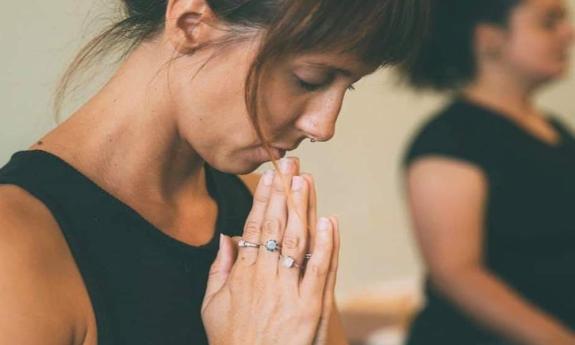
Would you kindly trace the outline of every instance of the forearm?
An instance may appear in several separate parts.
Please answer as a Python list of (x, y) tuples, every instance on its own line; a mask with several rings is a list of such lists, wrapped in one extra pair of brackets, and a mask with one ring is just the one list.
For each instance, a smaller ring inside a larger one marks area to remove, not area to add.
[(477, 268), (458, 272), (443, 279), (432, 279), (442, 292), (475, 321), (505, 338), (522, 345), (575, 344), (575, 334), (551, 316), (545, 313), (521, 297), (507, 285), (485, 269)]

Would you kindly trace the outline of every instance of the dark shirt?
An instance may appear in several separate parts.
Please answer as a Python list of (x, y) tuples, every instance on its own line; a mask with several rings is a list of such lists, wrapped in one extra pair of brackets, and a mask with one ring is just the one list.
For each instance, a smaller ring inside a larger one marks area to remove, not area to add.
[[(488, 186), (486, 206), (483, 225), (484, 257), (487, 268), (524, 298), (570, 327), (575, 329), (575, 139), (561, 123), (553, 119), (548, 121), (560, 135), (560, 142), (555, 145), (544, 142), (518, 126), (503, 115), (461, 99), (454, 102), (426, 123), (414, 139), (405, 158), (406, 167), (418, 159), (431, 156), (441, 156), (471, 164), (482, 171), (487, 178)], [(426, 286), (427, 304), (414, 323), (411, 334), (410, 345), (423, 344), (480, 344), (501, 341), (494, 335), (475, 324), (430, 284), (428, 279)]]
[[(219, 172), (209, 167), (206, 172), (209, 193), (217, 203), (218, 211), (215, 235), (208, 244), (199, 247), (188, 245), (165, 234), (148, 222), (132, 209), (99, 187), (92, 181), (58, 157), (42, 151), (23, 151), (15, 154), (9, 163), (0, 170), (0, 184), (17, 185), (45, 204), (59, 225), (80, 271), (91, 300), (97, 321), (99, 345), (197, 345), (208, 344), (200, 313), (210, 267), (217, 253), (220, 232), (231, 236), (240, 235), (252, 202), (251, 194), (237, 177)], [(190, 223), (190, 232), (195, 227)]]

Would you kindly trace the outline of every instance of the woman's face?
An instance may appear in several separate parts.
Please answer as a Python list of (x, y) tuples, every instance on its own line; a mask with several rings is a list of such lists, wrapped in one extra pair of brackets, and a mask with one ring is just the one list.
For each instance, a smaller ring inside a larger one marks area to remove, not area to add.
[[(189, 73), (173, 72), (172, 76), (179, 75), (176, 86), (172, 90), (173, 100), (176, 105), (178, 128), (182, 136), (205, 161), (216, 169), (229, 173), (240, 174), (251, 172), (264, 162), (284, 156), (286, 152), (295, 149), (305, 138), (314, 138), (320, 141), (327, 141), (334, 135), (336, 122), (345, 94), (358, 79), (372, 72), (374, 68), (363, 63), (355, 56), (328, 52), (302, 54), (273, 61), (261, 78), (259, 94), (259, 122), (266, 139), (272, 148), (273, 158), (268, 154), (255, 132), (245, 102), (245, 80), (256, 53), (257, 42), (246, 42), (224, 49), (218, 50), (200, 72), (194, 76)], [(191, 66), (185, 66), (181, 61), (178, 68), (191, 70)]]
[(503, 49), (503, 57), (509, 68), (523, 77), (536, 83), (544, 82), (561, 77), (567, 71), (569, 63), (569, 52), (573, 38), (573, 28), (568, 16), (566, 5), (563, 0), (525, 0), (511, 13), (508, 36)]

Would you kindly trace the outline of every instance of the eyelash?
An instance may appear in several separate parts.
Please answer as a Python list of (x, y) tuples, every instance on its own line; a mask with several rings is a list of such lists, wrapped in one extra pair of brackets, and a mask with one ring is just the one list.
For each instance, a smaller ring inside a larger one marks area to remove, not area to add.
[(309, 83), (303, 80), (298, 78), (298, 82), (300, 87), (306, 91), (311, 92), (315, 91), (319, 89), (324, 86), (325, 82), (324, 84), (315, 84)]
[[(330, 83), (326, 82), (321, 84), (314, 84), (306, 82), (300, 78), (296, 78), (298, 79), (299, 86), (303, 89), (309, 92), (312, 92), (317, 90), (329, 84)], [(350, 85), (347, 89), (349, 91), (355, 91), (355, 89), (354, 85)]]

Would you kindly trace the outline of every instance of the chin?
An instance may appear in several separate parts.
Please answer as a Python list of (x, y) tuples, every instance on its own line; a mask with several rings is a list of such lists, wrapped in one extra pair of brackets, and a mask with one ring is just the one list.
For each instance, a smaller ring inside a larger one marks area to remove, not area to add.
[(257, 157), (252, 157), (243, 153), (236, 153), (236, 154), (227, 156), (223, 159), (215, 159), (208, 163), (211, 167), (221, 172), (236, 175), (241, 175), (248, 174), (253, 172), (260, 166), (265, 162), (260, 159), (254, 159)]
[(229, 173), (237, 175), (244, 175), (252, 173), (258, 169), (261, 164), (254, 164), (247, 166), (243, 167), (239, 167), (233, 172), (229, 172)]
[(277, 149), (272, 149), (272, 157), (267, 151), (261, 147), (253, 148), (238, 151), (233, 154), (227, 155), (225, 159), (215, 159), (211, 162), (208, 162), (214, 169), (226, 173), (238, 175), (242, 175), (252, 173), (263, 164), (275, 160), (279, 160), (285, 155), (285, 151)]
[(556, 74), (556, 79), (561, 79), (566, 77), (570, 72), (570, 66), (568, 65), (564, 65), (566, 66), (561, 67)]
[(251, 173), (255, 171), (261, 164), (250, 162), (245, 161), (234, 164), (228, 161), (228, 164), (210, 164), (211, 167), (221, 172), (229, 174), (238, 175), (243, 175)]
[(547, 76), (547, 79), (560, 79), (564, 77), (568, 74), (570, 67), (569, 60), (561, 59), (560, 61), (556, 61), (554, 65), (550, 65), (546, 72)]
[(565, 68), (561, 69), (559, 69), (549, 73), (544, 76), (543, 77), (543, 83), (547, 84), (565, 78), (567, 75), (568, 70)]
[(563, 66), (552, 69), (548, 69), (544, 71), (540, 70), (538, 74), (532, 73), (537, 76), (533, 80), (539, 85), (543, 86), (556, 81), (562, 79), (567, 75), (568, 69), (566, 66)]

